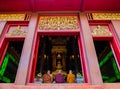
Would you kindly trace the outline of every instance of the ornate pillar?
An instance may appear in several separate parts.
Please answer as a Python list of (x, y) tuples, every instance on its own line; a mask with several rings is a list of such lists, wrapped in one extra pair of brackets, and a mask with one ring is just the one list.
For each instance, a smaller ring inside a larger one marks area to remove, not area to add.
[(28, 74), (28, 71), (29, 67), (28, 69), (29, 65), (31, 56), (32, 48), (34, 40), (33, 41), (34, 38), (35, 30), (37, 22), (38, 14), (37, 13), (33, 13), (32, 15), (29, 23), (28, 32), (25, 39), (22, 52), (19, 64), (18, 69), (16, 76), (15, 84), (19, 85), (23, 85), (27, 83), (26, 82)]
[(88, 74), (87, 75), (88, 79), (88, 83), (90, 83), (96, 85), (101, 85), (103, 83), (102, 80), (100, 70), (99, 68), (97, 56), (95, 50), (93, 41), (89, 25), (87, 18), (85, 13), (80, 13), (80, 17), (81, 27), (82, 28), (80, 32), (83, 32), (79, 34), (82, 35), (82, 39), (83, 43), (84, 47), (83, 45), (84, 49), (84, 53), (85, 59), (84, 58), (85, 62), (86, 70)]

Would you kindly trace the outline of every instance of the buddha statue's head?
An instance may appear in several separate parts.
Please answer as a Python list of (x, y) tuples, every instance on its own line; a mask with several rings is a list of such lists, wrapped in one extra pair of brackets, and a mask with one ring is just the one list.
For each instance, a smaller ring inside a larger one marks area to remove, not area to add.
[(61, 59), (61, 54), (59, 54), (61, 53), (57, 54), (57, 59)]

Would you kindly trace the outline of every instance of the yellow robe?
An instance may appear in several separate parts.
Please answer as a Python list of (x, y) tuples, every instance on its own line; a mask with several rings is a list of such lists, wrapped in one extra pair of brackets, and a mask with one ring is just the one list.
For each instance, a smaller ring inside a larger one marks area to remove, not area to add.
[(70, 83), (74, 83), (75, 81), (75, 75), (73, 74), (68, 74), (67, 78), (67, 82)]

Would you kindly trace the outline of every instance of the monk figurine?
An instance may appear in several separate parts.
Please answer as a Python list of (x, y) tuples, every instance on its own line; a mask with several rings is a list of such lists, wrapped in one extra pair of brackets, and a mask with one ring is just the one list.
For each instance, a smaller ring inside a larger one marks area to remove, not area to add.
[(41, 73), (38, 73), (36, 77), (35, 79), (34, 77), (34, 83), (37, 84), (41, 84), (43, 82), (42, 75)]
[(83, 76), (79, 73), (77, 73), (76, 82), (77, 83), (84, 83), (84, 81)]
[(55, 82), (58, 83), (64, 83), (65, 81), (64, 76), (62, 74), (62, 70), (58, 70), (58, 72), (55, 76)]
[(47, 73), (43, 75), (43, 82), (46, 83), (51, 83), (52, 81), (52, 77), (49, 70), (48, 72), (47, 70)]
[(47, 75), (48, 73), (51, 78), (51, 82), (53, 82), (53, 77), (50, 71), (50, 70), (47, 71)]
[(75, 81), (75, 76), (72, 72), (72, 70), (69, 70), (69, 74), (67, 76), (67, 82), (70, 83), (74, 83)]

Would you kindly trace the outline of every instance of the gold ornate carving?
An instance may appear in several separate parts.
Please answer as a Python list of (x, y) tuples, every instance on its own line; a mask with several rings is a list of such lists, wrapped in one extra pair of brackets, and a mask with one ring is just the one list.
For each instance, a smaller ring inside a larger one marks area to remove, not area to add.
[(8, 36), (26, 36), (26, 32), (22, 29), (21, 28), (19, 25), (15, 30), (10, 31), (5, 35)]
[(78, 25), (78, 20), (77, 16), (41, 16), (40, 19), (39, 26), (39, 30), (75, 30), (79, 28)]
[(92, 13), (93, 19), (96, 20), (120, 20), (120, 13)]
[(51, 52), (52, 50), (52, 54), (57, 53), (57, 52), (60, 53), (66, 53), (67, 51), (65, 46), (53, 46)]
[(104, 28), (99, 25), (94, 29), (92, 31), (92, 35), (95, 36), (111, 36), (112, 35), (110, 31), (108, 29)]
[(0, 14), (0, 21), (18, 21), (22, 20), (22, 22), (25, 18), (25, 14)]

